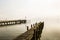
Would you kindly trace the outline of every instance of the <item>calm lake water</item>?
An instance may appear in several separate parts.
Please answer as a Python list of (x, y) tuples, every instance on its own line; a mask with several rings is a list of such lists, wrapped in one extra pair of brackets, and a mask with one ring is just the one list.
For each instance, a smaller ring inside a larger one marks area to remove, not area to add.
[[(27, 23), (26, 24), (22, 24), (12, 25), (8, 26), (0, 27), (0, 40), (11, 40), (15, 38), (20, 35), (26, 31), (27, 31), (27, 27), (25, 26), (29, 26), (30, 29), (30, 25), (36, 23), (38, 21), (39, 22), (41, 20), (34, 20), (36, 19), (32, 20), (31, 22), (31, 20)], [(60, 40), (60, 21), (52, 20), (53, 19), (49, 20), (45, 19), (44, 22), (44, 28), (42, 32), (41, 39), (42, 40)]]
[(0, 40), (11, 40), (18, 36), (26, 31), (27, 31), (26, 28), (25, 24), (21, 24), (19, 25), (14, 25), (8, 26), (0, 27)]
[(54, 19), (49, 19), (48, 21), (48, 19), (44, 21), (44, 28), (42, 32), (41, 39), (42, 40), (60, 40), (60, 20)]
[[(0, 25), (0, 40), (11, 40), (15, 38), (23, 33), (27, 31), (27, 27), (25, 26), (29, 26), (29, 30), (31, 28), (31, 24), (32, 24), (36, 22), (36, 20), (31, 20), (33, 21), (29, 20), (28, 20), (26, 24), (19, 24), (15, 25), (3, 26), (1, 27)], [(32, 22), (33, 23), (31, 23), (31, 22)]]

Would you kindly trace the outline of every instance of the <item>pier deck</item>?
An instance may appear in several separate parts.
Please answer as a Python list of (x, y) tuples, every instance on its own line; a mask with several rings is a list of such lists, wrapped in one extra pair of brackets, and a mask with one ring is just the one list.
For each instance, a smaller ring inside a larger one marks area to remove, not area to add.
[(26, 23), (26, 20), (9, 20), (7, 21), (0, 21), (0, 26), (11, 25), (17, 24)]
[(44, 22), (39, 22), (41, 23), (36, 24), (30, 29), (28, 30), (24, 33), (20, 35), (14, 39), (12, 40), (40, 40), (41, 35), (43, 27), (44, 27)]

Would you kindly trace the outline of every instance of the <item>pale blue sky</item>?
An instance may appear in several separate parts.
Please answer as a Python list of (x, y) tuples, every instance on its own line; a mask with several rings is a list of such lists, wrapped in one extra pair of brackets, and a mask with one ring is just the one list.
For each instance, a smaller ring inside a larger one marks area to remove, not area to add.
[(30, 18), (39, 17), (51, 17), (51, 16), (55, 17), (60, 15), (60, 1), (58, 0), (0, 0), (0, 19), (8, 18), (6, 19), (12, 18), (10, 19), (15, 18), (22, 18), (23, 16), (23, 19), (26, 15), (28, 19), (30, 16)]

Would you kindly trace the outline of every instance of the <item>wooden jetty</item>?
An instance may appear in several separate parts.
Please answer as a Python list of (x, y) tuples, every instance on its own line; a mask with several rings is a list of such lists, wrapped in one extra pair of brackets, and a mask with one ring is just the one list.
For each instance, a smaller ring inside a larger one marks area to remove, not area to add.
[(31, 24), (31, 29), (28, 29), (28, 25), (27, 27), (27, 31), (24, 33), (20, 35), (14, 39), (12, 40), (40, 40), (41, 35), (43, 27), (44, 27), (44, 22), (39, 22), (41, 23), (37, 23), (32, 26)]
[(26, 20), (9, 20), (7, 21), (0, 21), (0, 26), (11, 25), (17, 24), (26, 23)]

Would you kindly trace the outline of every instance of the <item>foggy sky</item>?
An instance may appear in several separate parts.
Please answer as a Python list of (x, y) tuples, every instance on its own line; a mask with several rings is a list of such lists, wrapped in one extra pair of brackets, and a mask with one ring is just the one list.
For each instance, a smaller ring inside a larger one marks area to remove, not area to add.
[(60, 15), (60, 1), (58, 0), (0, 0), (0, 19), (2, 19), (6, 18), (4, 19), (8, 18), (6, 19), (13, 18), (24, 18), (26, 15), (28, 19), (30, 16), (30, 18), (39, 17), (52, 17), (50, 16), (55, 17), (56, 17)]

